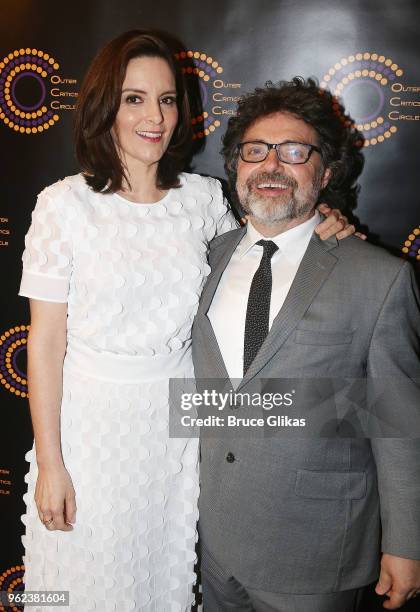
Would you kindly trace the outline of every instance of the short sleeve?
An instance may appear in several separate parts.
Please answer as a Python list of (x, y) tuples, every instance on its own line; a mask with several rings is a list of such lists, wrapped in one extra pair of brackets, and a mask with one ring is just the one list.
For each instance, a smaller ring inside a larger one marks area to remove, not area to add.
[(66, 201), (66, 196), (69, 192), (70, 187), (65, 187), (61, 182), (45, 189), (38, 197), (36, 206), (32, 214), (32, 222), (25, 239), (25, 249), (22, 257), (23, 269), (19, 295), (30, 298), (54, 302), (66, 303), (68, 298), (69, 284), (72, 268), (72, 249), (71, 236), (68, 225), (66, 207), (71, 206), (71, 202)]

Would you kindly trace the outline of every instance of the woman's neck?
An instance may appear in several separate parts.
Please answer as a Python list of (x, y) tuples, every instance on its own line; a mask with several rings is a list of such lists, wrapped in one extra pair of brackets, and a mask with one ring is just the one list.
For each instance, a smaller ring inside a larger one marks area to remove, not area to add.
[(154, 166), (139, 168), (127, 172), (129, 181), (123, 180), (122, 188), (118, 193), (130, 201), (142, 203), (151, 203), (159, 201), (168, 192), (157, 187), (157, 165)]

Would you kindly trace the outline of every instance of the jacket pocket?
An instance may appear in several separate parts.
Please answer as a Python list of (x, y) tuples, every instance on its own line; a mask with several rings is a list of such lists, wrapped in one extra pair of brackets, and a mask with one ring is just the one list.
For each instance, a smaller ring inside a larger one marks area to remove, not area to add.
[(297, 471), (295, 485), (295, 493), (297, 496), (315, 499), (332, 499), (351, 500), (362, 499), (366, 494), (367, 484), (365, 472), (347, 472), (325, 471), (315, 471), (299, 469)]
[(297, 329), (294, 335), (294, 340), (296, 344), (313, 345), (332, 345), (351, 344), (354, 332), (345, 332), (315, 331), (311, 330)]

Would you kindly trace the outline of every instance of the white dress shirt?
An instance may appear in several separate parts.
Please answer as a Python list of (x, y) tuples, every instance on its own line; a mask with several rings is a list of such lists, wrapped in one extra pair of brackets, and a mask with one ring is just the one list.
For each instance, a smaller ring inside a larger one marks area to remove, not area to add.
[(208, 313), (227, 371), (231, 379), (243, 379), (243, 371), (244, 334), (247, 305), (250, 288), (254, 275), (259, 266), (263, 252), (263, 247), (256, 244), (259, 240), (272, 240), (278, 247), (271, 260), (272, 276), (272, 288), (269, 323), (270, 328), (275, 317), (283, 305), (315, 228), (320, 221), (320, 215), (316, 210), (314, 215), (307, 221), (274, 237), (269, 238), (262, 236), (248, 221), (246, 233), (236, 248), (222, 276)]

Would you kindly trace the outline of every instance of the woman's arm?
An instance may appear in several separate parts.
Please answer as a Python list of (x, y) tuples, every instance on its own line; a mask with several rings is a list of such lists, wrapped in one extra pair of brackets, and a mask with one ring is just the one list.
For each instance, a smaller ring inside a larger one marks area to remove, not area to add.
[(323, 241), (331, 236), (335, 235), (338, 240), (341, 240), (349, 236), (354, 235), (364, 240), (366, 239), (366, 235), (360, 232), (356, 232), (356, 228), (353, 224), (349, 224), (346, 216), (341, 213), (339, 209), (331, 209), (327, 204), (320, 204), (316, 208), (327, 217), (315, 228), (315, 231)]
[(65, 467), (61, 451), (60, 430), (60, 408), (62, 396), (62, 376), (63, 362), (66, 349), (67, 304), (30, 299), (31, 325), (28, 340), (28, 379), (30, 408), (35, 440), (36, 456), (38, 467), (38, 477), (35, 494), (35, 498), (40, 518), (50, 530), (59, 529), (65, 531), (71, 530), (72, 526), (66, 523), (74, 522), (76, 511), (74, 490), (70, 476)]

